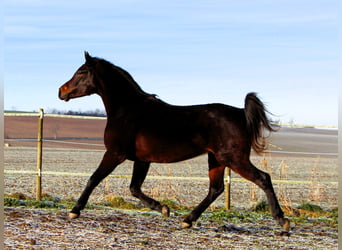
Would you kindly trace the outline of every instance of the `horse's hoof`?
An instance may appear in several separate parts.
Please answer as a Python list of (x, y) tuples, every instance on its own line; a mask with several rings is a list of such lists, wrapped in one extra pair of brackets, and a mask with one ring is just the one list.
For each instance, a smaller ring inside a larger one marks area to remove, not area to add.
[(75, 219), (79, 217), (81, 215), (79, 214), (70, 212), (69, 214), (69, 218), (71, 219)]
[(283, 218), (282, 225), (283, 229), (286, 231), (290, 231), (290, 220), (286, 218)]
[(184, 221), (181, 223), (181, 227), (182, 229), (189, 228), (193, 225), (191, 223), (185, 222)]
[(170, 215), (170, 210), (168, 206), (164, 205), (163, 204), (161, 212), (164, 216), (169, 217)]

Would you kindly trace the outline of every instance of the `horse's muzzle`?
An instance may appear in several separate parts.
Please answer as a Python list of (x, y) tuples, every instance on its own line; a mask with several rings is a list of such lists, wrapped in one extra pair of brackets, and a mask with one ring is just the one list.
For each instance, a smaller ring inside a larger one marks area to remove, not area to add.
[(66, 102), (70, 100), (69, 93), (63, 93), (63, 92), (60, 87), (59, 91), (59, 95), (58, 93), (59, 99), (66, 101)]

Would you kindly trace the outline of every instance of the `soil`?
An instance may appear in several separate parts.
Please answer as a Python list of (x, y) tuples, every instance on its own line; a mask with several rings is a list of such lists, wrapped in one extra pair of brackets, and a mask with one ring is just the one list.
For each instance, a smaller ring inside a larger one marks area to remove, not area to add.
[(85, 210), (80, 217), (74, 220), (70, 220), (67, 215), (67, 211), (23, 208), (5, 208), (5, 249), (254, 249), (338, 249), (337, 228), (330, 228), (319, 224), (315, 225), (308, 223), (299, 227), (294, 227), (290, 233), (281, 232), (275, 225), (271, 218), (266, 218), (258, 224), (250, 223), (233, 224), (229, 223), (218, 223), (211, 221), (202, 221), (189, 229), (179, 229), (181, 218), (174, 215), (170, 217), (165, 217), (152, 212), (132, 212), (128, 210)]

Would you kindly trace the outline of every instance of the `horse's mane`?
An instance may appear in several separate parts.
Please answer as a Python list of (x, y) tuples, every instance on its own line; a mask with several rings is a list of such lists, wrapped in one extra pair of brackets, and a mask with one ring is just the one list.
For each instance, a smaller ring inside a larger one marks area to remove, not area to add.
[(152, 94), (146, 93), (146, 92), (142, 90), (142, 89), (130, 74), (125, 70), (103, 59), (99, 59), (99, 60), (111, 68), (119, 73), (123, 78), (127, 80), (134, 89), (145, 97), (149, 100), (159, 100), (159, 99), (155, 97), (158, 95)]

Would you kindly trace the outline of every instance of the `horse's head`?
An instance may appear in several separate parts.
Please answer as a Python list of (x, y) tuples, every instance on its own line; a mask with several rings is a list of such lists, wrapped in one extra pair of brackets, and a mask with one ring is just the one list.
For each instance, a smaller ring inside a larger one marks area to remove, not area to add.
[(101, 58), (92, 57), (85, 51), (85, 58), (86, 62), (76, 71), (71, 79), (59, 88), (59, 98), (62, 100), (67, 101), (71, 99), (93, 94), (98, 94), (102, 99), (106, 107), (106, 111), (111, 106), (124, 105), (128, 103), (131, 104), (135, 102), (144, 101), (147, 99), (155, 99), (153, 95), (148, 94), (143, 91), (128, 72)]
[(94, 82), (94, 76), (93, 78), (95, 63), (96, 65), (96, 58), (91, 57), (86, 51), (85, 56), (86, 62), (78, 69), (70, 80), (64, 84), (59, 88), (59, 98), (62, 100), (67, 101), (73, 98), (80, 97), (97, 93), (97, 88)]

